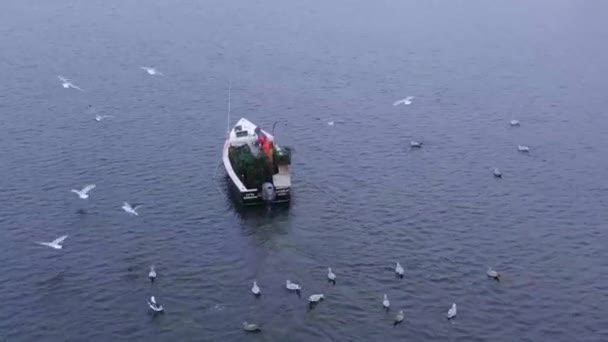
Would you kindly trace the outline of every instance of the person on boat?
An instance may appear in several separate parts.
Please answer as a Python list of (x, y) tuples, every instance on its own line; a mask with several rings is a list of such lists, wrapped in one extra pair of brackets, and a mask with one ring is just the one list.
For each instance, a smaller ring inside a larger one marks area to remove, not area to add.
[(265, 154), (270, 157), (270, 155), (272, 148), (272, 141), (271, 143), (270, 139), (266, 139), (263, 144), (263, 149)]
[(261, 146), (265, 146), (263, 145), (269, 140), (259, 127), (256, 127), (255, 129), (255, 133), (256, 133), (258, 137), (258, 141)]

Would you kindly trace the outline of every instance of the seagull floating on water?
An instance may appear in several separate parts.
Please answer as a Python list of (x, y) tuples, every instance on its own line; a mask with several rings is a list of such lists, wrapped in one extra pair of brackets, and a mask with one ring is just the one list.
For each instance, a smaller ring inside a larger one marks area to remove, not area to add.
[(151, 307), (149, 308), (155, 312), (163, 312), (164, 310), (163, 306), (158, 303), (157, 302), (154, 296), (151, 296), (148, 302), (148, 306)]
[(90, 185), (86, 185), (82, 190), (78, 190), (72, 189), (71, 192), (75, 193), (82, 199), (86, 199), (89, 197), (88, 192), (89, 192), (97, 186), (94, 184), (88, 184)]
[(152, 67), (141, 67), (141, 69), (146, 71), (149, 75), (154, 75), (161, 76), (164, 74), (160, 72), (159, 71)]
[(502, 178), (502, 174), (500, 170), (498, 168), (494, 168), (493, 173), (494, 177), (498, 178)]
[(252, 285), (251, 292), (256, 296), (260, 296), (261, 294), (261, 292), (256, 280), (253, 281), (253, 287)]
[(512, 127), (520, 126), (520, 121), (518, 120), (512, 120), (511, 119), (510, 124)]
[(397, 275), (401, 278), (405, 277), (404, 276), (404, 270), (402, 266), (401, 266), (399, 262), (397, 262), (395, 267), (395, 271)]
[(521, 152), (529, 152), (529, 150), (530, 150), (528, 146), (524, 145), (518, 145), (518, 151)]
[(451, 319), (455, 317), (457, 313), (457, 307), (455, 303), (453, 303), (451, 307), (448, 311), (447, 316), (448, 319)]
[(395, 318), (394, 325), (397, 325), (403, 322), (404, 318), (404, 312), (403, 310), (399, 310), (399, 311)]
[(138, 216), (138, 214), (136, 210), (140, 207), (141, 207), (141, 204), (137, 204), (133, 206), (131, 206), (128, 202), (124, 202), (123, 206), (121, 208), (126, 212), (132, 215)]
[(327, 277), (329, 282), (331, 282), (334, 286), (336, 283), (336, 276), (333, 272), (331, 267), (328, 267), (328, 272)]
[(388, 311), (390, 306), (390, 301), (388, 299), (387, 294), (384, 294), (383, 300), (382, 304), (386, 311)]
[(423, 143), (421, 142), (419, 142), (412, 140), (410, 142), (410, 147), (413, 148), (421, 148)]
[(96, 115), (95, 117), (95, 121), (100, 122), (104, 119), (108, 118), (112, 118), (114, 116), (110, 115)]
[(311, 303), (317, 303), (325, 299), (323, 294), (314, 294), (310, 296), (308, 300), (310, 304)]
[(260, 332), (261, 330), (257, 324), (249, 323), (246, 321), (244, 321), (243, 324), (243, 329), (248, 332)]
[(402, 104), (407, 105), (409, 105), (413, 102), (411, 101), (415, 98), (413, 96), (409, 96), (403, 99), (399, 100), (398, 100), (393, 103), (394, 106), (397, 106)]
[(333, 121), (329, 121), (328, 124), (330, 126), (332, 126), (336, 123)]
[(488, 268), (487, 273), (486, 271), (487, 276), (498, 281), (500, 280), (500, 275), (497, 271), (493, 270), (490, 266), (490, 268)]
[(150, 265), (150, 270), (148, 276), (150, 280), (152, 283), (154, 282), (156, 277), (157, 277), (157, 274), (155, 270), (155, 266), (153, 264), (151, 267)]
[(302, 289), (301, 286), (295, 283), (293, 283), (289, 280), (286, 280), (286, 288), (291, 291), (295, 291), (296, 293), (300, 293), (301, 289)]
[(68, 237), (68, 235), (64, 235), (50, 242), (37, 242), (37, 244), (38, 244), (49, 247), (59, 250), (63, 248), (62, 242)]
[(85, 91), (81, 88), (75, 85), (68, 79), (62, 76), (58, 75), (58, 78), (62, 83), (63, 88), (69, 89), (67, 88), (73, 88), (83, 92)]

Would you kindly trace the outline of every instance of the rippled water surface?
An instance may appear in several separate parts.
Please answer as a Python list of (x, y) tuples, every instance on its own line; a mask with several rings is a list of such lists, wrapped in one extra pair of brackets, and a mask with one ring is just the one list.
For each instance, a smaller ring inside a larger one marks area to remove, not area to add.
[[(200, 1), (4, 0), (0, 6), (0, 280), (3, 307), (0, 311), (0, 341), (608, 341), (608, 210), (608, 116), (608, 48), (607, 3), (603, 1), (438, 1)], [(244, 116), (267, 128), (280, 119), (276, 134), (281, 143), (294, 146), (293, 204), (287, 209), (238, 210), (226, 197), (219, 162), (226, 124), (227, 80), (232, 79), (232, 122)], [(153, 294), (165, 305), (166, 314), (154, 317), (147, 311), (146, 298)], [(57, 251), (34, 244), (68, 233), (64, 251)], [(120, 209), (123, 201), (144, 203), (137, 218), (129, 216)], [(79, 200), (69, 189), (97, 183), (88, 200)], [(310, 312), (304, 299), (312, 293), (325, 293), (326, 300)], [(243, 320), (260, 323), (263, 333), (249, 336), (240, 329)], [(283, 289), (286, 278), (303, 285), (302, 299)], [(63, 89), (56, 75), (68, 77), (86, 92)], [(489, 265), (504, 273), (501, 282), (489, 281), (484, 274)], [(264, 294), (258, 301), (249, 293), (252, 279), (257, 279)], [(146, 279), (149, 265), (155, 263), (159, 276), (154, 286)], [(405, 309), (405, 323), (394, 328), (391, 321), (399, 308)], [(458, 318), (449, 322), (444, 317), (452, 302), (458, 303)], [(391, 269), (397, 260), (405, 267), (405, 279), (396, 279)], [(339, 275), (336, 287), (326, 283), (327, 265)], [(154, 78), (138, 68), (151, 65), (165, 74)], [(415, 95), (412, 105), (393, 107), (393, 101)], [(380, 307), (385, 292), (393, 305), (388, 315)], [(409, 149), (411, 138), (425, 142), (421, 150)], [(115, 116), (99, 123), (93, 120), (96, 113)], [(530, 154), (517, 153), (517, 144), (529, 145)], [(493, 166), (503, 170), (503, 180), (492, 177)], [(521, 119), (521, 128), (509, 128), (510, 119)]]

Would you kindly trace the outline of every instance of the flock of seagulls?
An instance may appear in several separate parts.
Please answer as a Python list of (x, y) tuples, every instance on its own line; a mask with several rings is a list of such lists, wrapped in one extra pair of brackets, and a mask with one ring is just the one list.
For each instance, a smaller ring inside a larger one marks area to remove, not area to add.
[[(409, 96), (403, 99), (393, 102), (393, 106), (406, 105), (410, 105), (415, 97)], [(410, 148), (415, 149), (420, 149), (423, 145), (423, 141), (410, 140)], [(519, 144), (517, 148), (519, 152), (526, 153), (530, 152), (529, 146)], [(519, 127), (521, 124), (519, 120), (514, 119), (509, 121), (510, 127)], [(493, 173), (496, 178), (502, 178), (502, 174), (498, 168), (494, 168)]]
[[(69, 235), (64, 235), (50, 242), (36, 242), (36, 244), (59, 250), (63, 249), (63, 244)], [(96, 184), (90, 184), (79, 190), (73, 188), (71, 192), (77, 195), (81, 199), (85, 200), (89, 198), (89, 193), (96, 188)], [(147, 302), (149, 309), (156, 313), (160, 313), (164, 311), (163, 307), (157, 300), (155, 296), (151, 296)], [(57, 77), (60, 81), (63, 88), (68, 89), (72, 88), (82, 92), (85, 92), (82, 88), (76, 85), (69, 79), (63, 76), (59, 75)], [(139, 215), (137, 211), (141, 204), (132, 205), (127, 202), (124, 202), (122, 208), (127, 213), (134, 216), (138, 216)], [(163, 73), (152, 67), (141, 67), (141, 69), (146, 71), (149, 75), (162, 76)], [(152, 265), (148, 274), (151, 284), (155, 281), (157, 274), (154, 266)], [(105, 119), (114, 117), (111, 115), (105, 115), (95, 114), (95, 121), (100, 122)], [(248, 325), (248, 329), (256, 330), (250, 325)], [(91, 104), (88, 109), (92, 109)]]
[[(36, 242), (37, 244), (59, 250), (63, 249), (63, 244), (68, 236), (64, 235), (50, 242)], [(70, 190), (81, 199), (85, 200), (89, 198), (89, 193), (96, 188), (96, 184), (89, 184), (80, 190), (74, 189)], [(153, 313), (163, 313), (165, 308), (158, 302), (155, 296), (151, 296), (147, 302), (148, 306)], [(137, 209), (141, 207), (141, 204), (132, 205), (125, 201), (121, 208), (127, 213), (134, 216), (139, 216)], [(311, 294), (307, 300), (311, 309), (317, 304), (325, 299), (325, 295), (321, 293), (316, 294)], [(69, 79), (62, 76), (58, 76), (63, 88), (67, 89), (72, 88), (84, 92), (84, 90), (73, 83)], [(301, 295), (302, 286), (286, 279), (285, 288), (289, 291)], [(260, 332), (261, 328), (256, 324), (243, 321), (243, 329), (247, 332)], [(415, 97), (409, 96), (403, 99), (393, 102), (393, 106), (406, 105), (410, 105)], [(337, 281), (337, 277), (330, 266), (328, 267), (327, 279), (332, 285), (336, 285)], [(499, 281), (501, 274), (489, 267), (486, 273), (489, 278)], [(261, 296), (262, 292), (256, 280), (254, 280), (251, 289), (252, 294), (257, 297)], [(141, 67), (141, 69), (154, 76), (162, 76), (163, 73), (152, 67)], [(447, 313), (447, 318), (450, 320), (456, 317), (457, 311), (456, 303), (453, 303)], [(403, 309), (400, 309), (394, 319), (394, 326), (403, 322), (405, 318)], [(153, 284), (157, 277), (157, 273), (154, 264), (149, 268), (148, 277)], [(397, 277), (403, 278), (405, 273), (404, 269), (398, 261), (394, 269)], [(386, 293), (383, 295), (382, 304), (384, 310), (388, 312), (390, 308), (390, 302)], [(410, 148), (422, 148), (422, 142), (412, 140), (410, 143)], [(95, 115), (95, 121), (99, 122), (107, 118), (111, 118), (111, 115)], [(529, 152), (529, 146), (519, 145), (517, 151), (524, 152)], [(502, 174), (498, 168), (494, 168), (493, 175), (498, 178), (502, 178)], [(514, 127), (520, 126), (519, 120), (511, 120), (510, 125)], [(331, 121), (327, 124), (333, 126), (335, 122)]]
[[(325, 295), (321, 293), (310, 295), (308, 299), (309, 307), (311, 309), (320, 302), (325, 299)], [(299, 296), (303, 287), (289, 280), (286, 280), (285, 287), (288, 291), (297, 293)], [(261, 328), (256, 324), (248, 323), (246, 320), (243, 324), (244, 330), (248, 332), (260, 332)], [(253, 284), (250, 292), (258, 299), (261, 295), (261, 291), (259, 286), (257, 280), (253, 280)], [(453, 303), (447, 312), (447, 319), (451, 320), (457, 316), (457, 307), (456, 303)], [(405, 319), (404, 310), (400, 309), (396, 315), (393, 324), (395, 326), (402, 323)], [(486, 273), (489, 278), (498, 281), (500, 280), (500, 274), (490, 267)], [(387, 294), (385, 293), (382, 298), (382, 306), (385, 311), (389, 312), (391, 304)], [(337, 277), (330, 266), (328, 269), (327, 280), (335, 286)], [(404, 277), (404, 270), (400, 263), (397, 261), (394, 269), (396, 275), (401, 279)]]

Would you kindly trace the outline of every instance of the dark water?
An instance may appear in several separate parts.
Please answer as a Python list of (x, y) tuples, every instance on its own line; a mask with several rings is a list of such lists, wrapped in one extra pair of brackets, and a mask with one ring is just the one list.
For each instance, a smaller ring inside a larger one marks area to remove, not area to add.
[[(0, 7), (0, 285), (3, 307), (0, 311), (1, 341), (447, 341), (608, 341), (608, 220), (607, 145), (608, 5), (603, 1), (200, 1), (4, 0)], [(233, 81), (233, 122), (242, 115), (268, 128), (277, 118), (288, 122), (276, 129), (282, 143), (294, 146), (294, 200), (289, 210), (238, 211), (218, 190), (215, 179), (226, 125), (227, 79)], [(309, 313), (304, 300), (283, 291), (286, 278), (304, 285), (304, 296), (322, 291), (328, 299)], [(32, 243), (69, 233), (64, 250), (58, 252)], [(144, 302), (152, 293), (165, 305), (166, 315), (152, 318)], [(123, 201), (144, 203), (139, 217), (130, 217), (119, 209)], [(264, 333), (249, 337), (240, 329), (243, 319), (263, 325)], [(81, 201), (68, 190), (96, 182), (88, 201)], [(62, 89), (56, 75), (69, 77), (87, 92)], [(332, 265), (340, 280), (335, 288), (325, 283), (326, 267)], [(406, 269), (404, 280), (395, 279), (390, 267), (399, 259)], [(504, 273), (500, 284), (484, 277), (488, 265)], [(150, 264), (156, 263), (159, 279), (152, 287), (145, 276)], [(398, 307), (405, 310), (406, 322), (395, 329), (391, 324)], [(248, 291), (255, 277), (265, 295), (256, 301)], [(459, 315), (452, 323), (444, 318), (452, 301), (458, 303)], [(154, 64), (165, 76), (152, 78), (138, 67)], [(388, 315), (381, 310), (382, 293), (388, 294), (394, 308)], [(416, 97), (410, 106), (393, 107), (393, 101), (411, 95)], [(425, 140), (423, 150), (408, 150), (409, 139)], [(100, 123), (93, 122), (94, 112), (115, 116)], [(532, 147), (529, 156), (516, 152), (518, 143)], [(491, 177), (495, 165), (505, 173), (501, 181)], [(510, 119), (521, 119), (521, 128), (509, 128)]]

